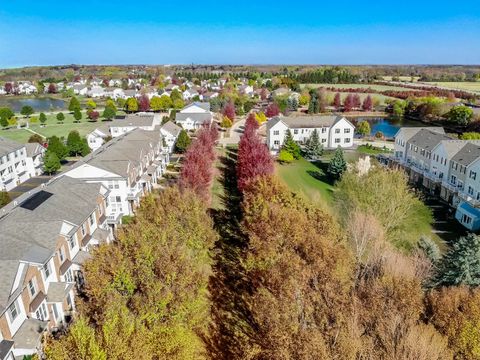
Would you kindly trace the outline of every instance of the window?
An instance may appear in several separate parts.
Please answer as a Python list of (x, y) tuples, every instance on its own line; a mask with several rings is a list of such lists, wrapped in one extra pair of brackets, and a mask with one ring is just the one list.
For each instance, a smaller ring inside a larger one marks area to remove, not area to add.
[(113, 182), (111, 181), (108, 182), (108, 187), (109, 189), (113, 189)]
[(471, 224), (472, 220), (473, 219), (469, 216), (465, 214), (463, 214), (462, 217), (462, 223), (467, 224), (467, 225)]
[(32, 278), (28, 283), (28, 287), (30, 295), (33, 298), (35, 295), (37, 291), (36, 292), (35, 278)]
[(73, 249), (75, 246), (75, 235), (71, 236), (69, 239), (68, 237), (68, 242), (70, 249)]
[(121, 203), (121, 197), (120, 196), (116, 196), (116, 201), (117, 203)]
[(114, 187), (115, 189), (119, 189), (119, 185), (118, 181), (114, 181)]
[(82, 236), (85, 236), (86, 232), (86, 225), (84, 224), (82, 224), (81, 229)]
[(55, 320), (57, 320), (59, 316), (58, 311), (56, 305), (57, 304), (52, 304), (52, 307)]
[(350, 143), (350, 138), (345, 138), (344, 141), (346, 143)]
[(44, 273), (45, 278), (48, 278), (49, 277), (51, 273), (50, 266), (49, 262), (48, 261), (43, 267), (42, 269)]
[(63, 246), (61, 248), (60, 246), (59, 253), (60, 262), (63, 263), (65, 259), (65, 256)]
[(452, 185), (456, 185), (456, 176), (452, 175), (451, 174), (451, 178), (450, 181)]
[(340, 129), (335, 129), (335, 133), (338, 134), (340, 133)]
[(326, 133), (326, 130), (328, 130), (324, 127), (321, 128), (321, 133)]
[(280, 141), (278, 140), (274, 140), (274, 145), (279, 145), (280, 143)]
[(16, 304), (16, 300), (14, 303), (13, 302), (9, 308), (9, 310), (10, 320), (13, 321), (17, 318), (18, 314), (18, 310)]
[(47, 319), (47, 312), (46, 307), (44, 303), (42, 303), (42, 304), (36, 311), (36, 316), (39, 320), (43, 321)]
[(89, 217), (89, 222), (91, 226), (93, 226), (95, 222), (95, 218), (93, 212)]
[(326, 139), (322, 138), (324, 139), (321, 139), (321, 142), (324, 143), (326, 142)]
[(474, 192), (473, 188), (470, 186), (468, 186), (468, 194), (473, 196)]
[(344, 133), (347, 133), (345, 134), (350, 133), (351, 128), (350, 130), (350, 128), (346, 128), (345, 130), (344, 128)]
[(294, 134), (298, 134), (298, 129), (294, 129)]
[(73, 278), (72, 271), (70, 268), (65, 274), (65, 281), (68, 282), (73, 282)]
[(476, 172), (470, 170), (469, 177), (474, 180), (476, 180)]
[(341, 139), (339, 138), (335, 138), (335, 143), (340, 143), (341, 141)]

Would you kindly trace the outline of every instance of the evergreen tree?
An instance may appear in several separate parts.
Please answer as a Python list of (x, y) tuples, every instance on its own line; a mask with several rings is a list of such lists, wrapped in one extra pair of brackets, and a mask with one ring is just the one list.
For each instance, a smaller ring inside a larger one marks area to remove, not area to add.
[(308, 159), (312, 160), (316, 160), (323, 155), (323, 147), (321, 143), (318, 134), (318, 132), (315, 128), (314, 130), (307, 142), (305, 150), (305, 157)]
[(346, 160), (345, 162), (343, 151), (339, 146), (335, 151), (334, 157), (333, 157), (329, 163), (327, 170), (328, 175), (333, 179), (336, 180), (340, 179), (343, 173), (346, 171), (347, 167)]
[(179, 135), (175, 144), (175, 152), (180, 153), (184, 153), (189, 145), (190, 145), (191, 140), (188, 134), (185, 130), (181, 130), (180, 134)]
[(432, 264), (435, 264), (440, 260), (441, 256), (440, 251), (436, 243), (430, 238), (426, 236), (422, 236), (419, 241), (417, 245), (424, 255), (429, 259)]
[(116, 114), (115, 110), (111, 107), (107, 106), (108, 107), (105, 107), (103, 114), (104, 119), (107, 120), (112, 120), (116, 115)]
[(80, 111), (81, 109), (80, 103), (76, 97), (72, 97), (69, 104), (68, 109), (69, 111), (73, 113), (74, 112), (77, 110)]
[(475, 286), (480, 286), (480, 237), (474, 234), (470, 234), (462, 237), (453, 243), (447, 252), (440, 260), (438, 266), (438, 270), (433, 283), (438, 286), (456, 286), (460, 285)]
[(45, 155), (43, 167), (45, 173), (50, 174), (52, 174), (58, 171), (61, 167), (60, 161), (57, 155), (54, 151), (48, 150), (47, 151)]
[(74, 111), (73, 115), (76, 122), (80, 122), (80, 121), (82, 118), (82, 114), (80, 110), (81, 109), (76, 108)]
[(299, 159), (301, 155), (301, 151), (299, 146), (294, 140), (292, 134), (290, 130), (288, 130), (283, 143), (282, 150), (284, 150), (290, 153), (295, 159)]

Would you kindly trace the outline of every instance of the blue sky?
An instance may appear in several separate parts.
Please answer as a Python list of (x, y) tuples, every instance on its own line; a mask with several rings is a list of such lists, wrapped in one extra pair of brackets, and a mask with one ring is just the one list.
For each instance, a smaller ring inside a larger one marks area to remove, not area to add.
[(161, 0), (126, 1), (95, 0), (74, 1), (62, 0), (0, 0), (0, 67), (12, 67), (29, 65), (78, 64), (295, 64), (480, 64), (480, 0), (452, 1), (411, 0), (395, 1), (305, 1), (262, 0), (244, 1), (183, 1)]

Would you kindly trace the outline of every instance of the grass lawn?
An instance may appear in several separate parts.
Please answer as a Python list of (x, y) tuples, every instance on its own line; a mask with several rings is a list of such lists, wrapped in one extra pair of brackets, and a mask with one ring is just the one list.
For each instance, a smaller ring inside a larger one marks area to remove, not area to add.
[[(416, 77), (408, 76), (398, 76), (399, 80), (401, 81), (412, 82), (412, 79), (414, 83), (415, 82), (419, 80), (421, 78), (417, 76)], [(383, 76), (383, 80), (386, 81), (393, 81), (393, 76)]]
[(289, 164), (276, 164), (276, 172), (280, 178), (291, 190), (300, 194), (309, 200), (317, 204), (321, 205), (322, 208), (327, 208), (330, 204), (332, 200), (333, 187), (327, 179), (323, 168), (302, 158)]
[(388, 85), (368, 84), (303, 84), (300, 86), (313, 87), (317, 88), (320, 87), (332, 87), (341, 90), (341, 89), (352, 88), (356, 88), (354, 89), (360, 88), (364, 89), (369, 88), (379, 91), (393, 90), (396, 91), (404, 91), (405, 89), (401, 87), (393, 85)]
[(432, 85), (459, 90), (464, 90), (468, 91), (479, 92), (480, 94), (480, 81), (476, 81), (478, 82), (427, 82), (424, 84), (428, 85)]
[(385, 153), (391, 153), (391, 151), (376, 147), (364, 145), (359, 145), (356, 151), (362, 154), (371, 155), (375, 155)]

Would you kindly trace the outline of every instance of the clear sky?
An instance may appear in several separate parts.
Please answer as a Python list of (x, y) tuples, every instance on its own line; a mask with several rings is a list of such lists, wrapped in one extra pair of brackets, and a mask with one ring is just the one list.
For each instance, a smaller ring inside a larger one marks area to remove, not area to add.
[(72, 1), (68, 0), (0, 0), (0, 67), (12, 67), (28, 65), (81, 64), (340, 64), (480, 64), (480, 0), (447, 1), (443, 0), (354, 1), (290, 0), (183, 1), (161, 0), (124, 1), (98, 0)]

